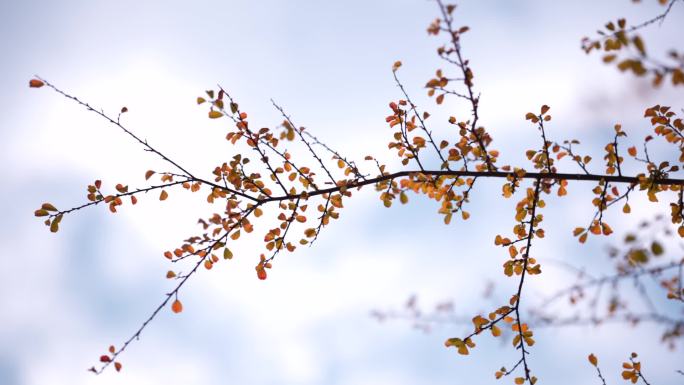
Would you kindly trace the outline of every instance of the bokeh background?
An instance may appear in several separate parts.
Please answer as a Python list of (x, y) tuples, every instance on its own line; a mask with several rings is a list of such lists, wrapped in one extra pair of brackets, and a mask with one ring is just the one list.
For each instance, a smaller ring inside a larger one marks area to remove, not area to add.
[[(112, 216), (103, 206), (66, 216), (59, 234), (51, 234), (31, 213), (45, 200), (63, 208), (84, 202), (86, 186), (94, 180), (143, 186), (145, 170), (166, 168), (159, 160), (100, 118), (47, 89), (28, 89), (28, 80), (36, 73), (72, 94), (113, 114), (126, 105), (125, 125), (173, 158), (204, 175), (235, 152), (224, 140), (228, 120), (209, 121), (194, 99), (218, 83), (232, 92), (257, 126), (273, 126), (282, 121), (268, 99), (281, 103), (297, 122), (348, 157), (378, 156), (393, 170), (401, 167), (386, 147), (392, 132), (386, 125), (387, 103), (400, 97), (389, 70), (394, 60), (403, 60), (400, 77), (420, 106), (432, 112), (434, 132), (449, 138), (446, 115), (465, 116), (468, 108), (451, 99), (438, 109), (425, 95), (424, 84), (442, 64), (434, 53), (442, 38), (427, 37), (426, 27), (438, 14), (435, 3), (421, 0), (273, 1), (0, 1), (0, 85), (0, 173), (3, 183), (0, 192), (0, 384), (412, 384), (495, 383), (493, 372), (518, 360), (509, 343), (482, 336), (469, 358), (443, 347), (445, 338), (462, 335), (470, 326), (442, 324), (426, 334), (413, 329), (408, 321), (377, 322), (369, 312), (398, 308), (414, 293), (426, 309), (443, 300), (453, 300), (457, 313), (471, 316), (507, 299), (516, 281), (503, 277), (500, 267), (508, 253), (493, 246), (493, 235), (511, 231), (514, 202), (500, 199), (500, 181), (481, 181), (470, 204), (471, 220), (444, 226), (435, 204), (411, 195), (411, 204), (386, 210), (370, 188), (347, 200), (340, 219), (327, 229), (314, 246), (279, 257), (267, 281), (257, 281), (253, 268), (263, 245), (256, 236), (233, 247), (237, 257), (193, 278), (180, 293), (186, 310), (178, 315), (165, 310), (122, 357), (123, 371), (94, 376), (86, 371), (111, 344), (118, 345), (138, 327), (174, 283), (163, 278), (169, 267), (161, 253), (198, 231), (196, 219), (208, 212), (201, 197), (178, 192), (162, 203), (152, 196)], [(649, 130), (642, 109), (657, 103), (684, 106), (683, 92), (666, 87), (654, 92), (646, 82), (624, 75), (581, 52), (579, 39), (620, 16), (635, 24), (663, 11), (655, 0), (636, 5), (627, 0), (563, 1), (463, 1), (456, 12), (457, 21), (472, 28), (464, 38), (464, 52), (473, 65), (477, 90), (482, 92), (481, 117), (503, 155), (500, 162), (521, 164), (525, 149), (538, 147), (539, 137), (523, 115), (546, 103), (553, 108), (549, 134), (555, 139), (578, 138), (597, 161), (615, 123), (622, 123), (629, 135), (626, 144), (637, 144)], [(599, 383), (585, 356), (596, 353), (609, 383), (620, 383), (620, 364), (632, 350), (639, 352), (652, 384), (681, 384), (682, 352), (661, 346), (657, 326), (574, 327), (538, 330), (530, 361), (535, 374), (549, 384)], [(581, 248), (571, 234), (572, 228), (587, 224), (592, 214), (590, 185), (572, 184), (567, 200), (550, 199), (545, 210), (547, 238), (534, 244), (534, 252), (546, 270), (526, 287), (530, 305), (574, 281), (573, 275), (544, 259), (563, 261), (593, 271), (611, 271), (603, 239), (592, 239)], [(646, 32), (648, 49), (659, 53), (682, 42), (684, 6), (677, 4), (665, 23)], [(642, 219), (668, 211), (667, 203), (650, 204), (635, 198), (632, 216), (608, 215), (618, 238)], [(483, 299), (482, 293), (490, 280), (496, 283), (494, 299)]]

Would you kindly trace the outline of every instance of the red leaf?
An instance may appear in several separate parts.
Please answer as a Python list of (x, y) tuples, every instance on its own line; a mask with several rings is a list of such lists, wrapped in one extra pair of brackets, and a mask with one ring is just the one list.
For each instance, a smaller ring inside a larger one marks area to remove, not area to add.
[(261, 268), (257, 270), (257, 275), (260, 280), (264, 280), (267, 278), (267, 274), (264, 268)]

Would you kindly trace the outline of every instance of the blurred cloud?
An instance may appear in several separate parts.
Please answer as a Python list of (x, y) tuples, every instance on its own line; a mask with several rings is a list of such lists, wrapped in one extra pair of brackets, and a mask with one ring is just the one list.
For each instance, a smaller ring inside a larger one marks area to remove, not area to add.
[[(85, 200), (85, 186), (96, 179), (142, 185), (144, 171), (167, 166), (92, 113), (48, 91), (28, 89), (27, 80), (37, 73), (74, 95), (111, 113), (126, 105), (125, 125), (178, 161), (206, 174), (233, 154), (224, 139), (226, 123), (206, 120), (206, 111), (194, 104), (195, 97), (218, 83), (229, 90), (260, 126), (274, 126), (282, 120), (268, 100), (273, 97), (297, 122), (348, 156), (360, 159), (371, 153), (394, 167), (399, 165), (385, 146), (391, 135), (384, 122), (388, 102), (400, 98), (389, 71), (395, 59), (405, 62), (399, 74), (420, 107), (431, 111), (435, 132), (448, 138), (451, 128), (439, 126), (446, 116), (467, 114), (467, 108), (449, 100), (439, 111), (425, 95), (424, 83), (442, 63), (433, 53), (440, 40), (427, 37), (424, 29), (437, 14), (433, 2), (412, 0), (323, 2), (307, 0), (277, 1), (46, 1), (0, 2), (1, 68), (0, 174), (2, 178), (0, 240), (3, 275), (0, 291), (0, 383), (10, 385), (57, 384), (346, 384), (495, 383), (493, 372), (517, 359), (513, 351), (483, 337), (471, 357), (464, 358), (443, 347), (444, 339), (465, 331), (461, 325), (442, 327), (425, 336), (401, 322), (377, 323), (368, 312), (401, 303), (414, 292), (430, 304), (451, 297), (465, 316), (483, 308), (480, 297), (486, 279), (497, 280), (501, 294), (513, 283), (502, 279), (500, 267), (506, 256), (492, 244), (493, 235), (510, 231), (514, 201), (500, 201), (500, 184), (482, 180), (470, 204), (471, 220), (444, 226), (434, 203), (412, 196), (410, 206), (385, 209), (370, 188), (346, 202), (339, 221), (324, 232), (317, 244), (281, 258), (265, 283), (255, 279), (253, 269), (262, 242), (244, 242), (235, 248), (236, 259), (196, 276), (181, 293), (186, 310), (179, 316), (165, 310), (123, 356), (124, 371), (95, 376), (85, 371), (110, 344), (118, 345), (135, 330), (171, 287), (162, 252), (197, 230), (196, 219), (209, 211), (190, 194), (174, 193), (164, 205), (147, 196), (134, 211), (126, 207), (114, 217), (100, 207), (65, 218), (62, 231), (54, 237), (31, 214), (45, 200), (62, 208)], [(473, 30), (464, 37), (464, 48), (475, 69), (476, 85), (482, 93), (482, 121), (492, 132), (503, 163), (515, 163), (526, 149), (539, 145), (535, 130), (523, 119), (525, 112), (550, 104), (554, 118), (549, 129), (555, 139), (578, 137), (587, 151), (599, 154), (615, 123), (623, 123), (635, 144), (646, 134), (642, 109), (663, 99), (683, 104), (681, 90), (645, 91), (644, 84), (601, 64), (598, 57), (585, 55), (579, 48), (580, 39), (618, 16), (636, 22), (661, 11), (654, 1), (632, 6), (627, 0), (555, 2), (487, 0), (460, 4), (456, 17)], [(655, 329), (648, 327), (541, 329), (532, 355), (534, 372), (555, 384), (589, 383), (597, 379), (584, 360), (591, 350), (601, 357), (609, 383), (619, 381), (619, 365), (630, 351), (638, 350), (655, 384), (677, 383), (672, 370), (681, 364), (681, 352), (671, 353), (648, 337)], [(549, 198), (547, 239), (534, 245), (540, 256), (578, 264), (607, 264), (602, 242), (594, 241), (579, 249), (569, 231), (588, 222), (592, 187), (575, 183), (565, 203)], [(654, 31), (665, 39), (648, 41), (654, 52), (681, 43), (684, 7), (675, 7), (666, 22)], [(638, 220), (669, 208), (636, 200), (631, 217), (614, 217), (616, 234), (632, 228)], [(573, 280), (550, 266), (538, 281), (530, 281), (529, 292), (542, 295)]]

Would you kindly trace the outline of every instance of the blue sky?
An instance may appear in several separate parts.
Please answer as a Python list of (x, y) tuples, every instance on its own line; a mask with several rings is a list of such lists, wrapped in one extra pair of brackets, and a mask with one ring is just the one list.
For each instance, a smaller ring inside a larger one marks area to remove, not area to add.
[[(49, 91), (28, 89), (27, 82), (35, 73), (77, 96), (112, 113), (127, 105), (125, 125), (192, 169), (209, 170), (232, 155), (224, 140), (227, 121), (208, 121), (205, 109), (195, 106), (195, 97), (218, 83), (232, 92), (256, 124), (273, 126), (281, 120), (268, 99), (274, 98), (301, 124), (345, 154), (358, 159), (372, 153), (396, 169), (400, 167), (386, 147), (392, 132), (386, 127), (387, 103), (400, 97), (389, 70), (396, 59), (405, 63), (398, 74), (419, 105), (434, 113), (435, 124), (449, 114), (465, 114), (467, 109), (453, 100), (438, 109), (425, 95), (424, 84), (441, 64), (433, 52), (442, 40), (426, 36), (426, 27), (438, 14), (431, 1), (168, 1), (29, 1), (0, 3), (1, 64), (0, 171), (2, 178), (0, 239), (3, 276), (0, 287), (0, 383), (11, 385), (54, 384), (412, 384), (495, 383), (494, 371), (517, 360), (515, 351), (485, 337), (467, 359), (442, 346), (445, 338), (463, 334), (464, 326), (444, 326), (426, 335), (399, 321), (380, 324), (369, 316), (370, 310), (398, 307), (414, 292), (427, 305), (452, 298), (465, 316), (488, 309), (479, 296), (486, 280), (498, 281), (497, 292), (505, 298), (512, 283), (499, 270), (506, 254), (492, 245), (493, 235), (511, 230), (513, 202), (499, 199), (500, 182), (483, 181), (471, 204), (472, 220), (444, 226), (434, 204), (413, 196), (409, 206), (385, 209), (371, 188), (348, 201), (339, 221), (328, 228), (315, 246), (281, 258), (266, 282), (255, 280), (253, 269), (262, 245), (257, 241), (235, 245), (236, 259), (193, 278), (181, 294), (186, 311), (177, 316), (165, 310), (121, 359), (125, 370), (96, 377), (85, 371), (108, 346), (126, 339), (172, 286), (164, 277), (168, 268), (161, 253), (196, 231), (196, 220), (205, 205), (179, 192), (162, 204), (150, 198), (113, 216), (101, 207), (66, 217), (60, 234), (51, 235), (31, 213), (45, 200), (63, 208), (85, 200), (85, 187), (95, 179), (141, 186), (146, 169), (164, 168), (158, 160), (94, 115)], [(684, 106), (682, 90), (653, 90), (580, 51), (580, 38), (621, 15), (636, 23), (660, 12), (655, 0), (636, 6), (627, 1), (463, 1), (456, 12), (458, 22), (471, 26), (463, 47), (473, 65), (477, 90), (482, 91), (482, 121), (493, 135), (503, 163), (514, 163), (538, 143), (535, 129), (522, 117), (548, 103), (554, 118), (549, 130), (554, 139), (578, 137), (597, 156), (619, 121), (636, 144), (646, 133), (642, 109), (658, 102)], [(639, 351), (654, 384), (673, 384), (682, 355), (647, 339), (654, 329), (645, 328), (575, 328), (540, 331), (531, 366), (540, 378), (556, 385), (597, 382), (585, 355), (596, 352), (611, 383), (619, 383), (620, 364), (630, 351)], [(575, 184), (568, 199), (546, 211), (548, 237), (534, 246), (541, 262), (545, 256), (583, 266), (607, 266), (603, 239), (578, 247), (570, 230), (590, 220), (590, 186)], [(654, 51), (675, 45), (682, 35), (684, 7), (676, 6), (666, 22), (646, 34), (665, 38), (648, 46)], [(537, 282), (530, 282), (530, 301), (573, 281), (564, 270), (549, 267)], [(617, 234), (668, 207), (635, 200), (632, 217), (612, 216)]]

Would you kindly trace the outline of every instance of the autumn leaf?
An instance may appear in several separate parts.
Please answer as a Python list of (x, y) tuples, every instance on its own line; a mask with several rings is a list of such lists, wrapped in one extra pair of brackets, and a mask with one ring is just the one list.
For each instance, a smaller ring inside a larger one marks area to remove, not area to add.
[(41, 209), (49, 211), (58, 211), (52, 204), (48, 203), (43, 203), (41, 207)]
[(593, 366), (597, 366), (597, 359), (596, 357), (593, 353), (588, 356), (588, 360)]
[(182, 312), (183, 308), (183, 306), (181, 302), (177, 299), (172, 303), (171, 309), (174, 313), (178, 313)]
[(633, 146), (628, 148), (628, 154), (633, 157), (635, 157), (637, 155), (637, 151), (636, 147)]
[(29, 86), (32, 88), (39, 88), (43, 86), (44, 86), (45, 83), (42, 81), (38, 79), (31, 79), (29, 82)]
[(267, 279), (267, 273), (263, 267), (258, 269), (257, 270), (257, 276), (260, 280), (264, 280)]

